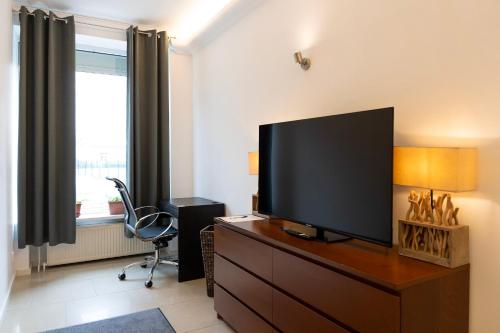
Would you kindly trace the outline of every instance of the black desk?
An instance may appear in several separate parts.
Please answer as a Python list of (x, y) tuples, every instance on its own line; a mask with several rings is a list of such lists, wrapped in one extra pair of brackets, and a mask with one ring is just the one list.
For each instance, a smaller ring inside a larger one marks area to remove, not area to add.
[(178, 230), (178, 255), (179, 259), (178, 278), (179, 282), (187, 281), (197, 279), (204, 277), (204, 273), (200, 239), (200, 230), (209, 225), (213, 225), (215, 217), (225, 216), (225, 207), (223, 203), (217, 202), (202, 198), (195, 197), (191, 198), (176, 198), (168, 200), (162, 200), (160, 203), (160, 209), (165, 212), (169, 213), (175, 217), (174, 221), (174, 225)]

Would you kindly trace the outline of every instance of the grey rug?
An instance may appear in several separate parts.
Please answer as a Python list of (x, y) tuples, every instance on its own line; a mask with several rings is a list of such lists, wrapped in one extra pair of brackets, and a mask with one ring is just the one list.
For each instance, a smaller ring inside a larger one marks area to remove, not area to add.
[(139, 332), (144, 333), (175, 333), (175, 331), (159, 308), (149, 310), (113, 318), (103, 320), (54, 330), (44, 332), (46, 333), (135, 333)]

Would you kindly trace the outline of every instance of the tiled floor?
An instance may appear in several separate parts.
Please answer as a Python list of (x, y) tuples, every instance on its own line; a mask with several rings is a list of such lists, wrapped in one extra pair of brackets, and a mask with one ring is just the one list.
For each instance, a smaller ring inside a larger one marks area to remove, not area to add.
[(177, 282), (176, 268), (164, 265), (158, 267), (153, 280), (155, 285), (150, 289), (145, 289), (144, 284), (148, 271), (139, 267), (128, 270), (126, 281), (118, 281), (117, 275), (121, 267), (128, 263), (140, 260), (140, 257), (135, 257), (67, 266), (49, 269), (43, 273), (34, 273), (30, 276), (17, 278), (14, 283), (3, 321), (0, 327), (0, 332), (7, 333), (36, 332), (94, 321), (158, 307), (162, 310), (177, 332), (210, 333), (216, 332), (227, 333), (234, 332), (217, 317), (213, 309), (213, 299), (207, 297), (204, 279), (181, 283)]

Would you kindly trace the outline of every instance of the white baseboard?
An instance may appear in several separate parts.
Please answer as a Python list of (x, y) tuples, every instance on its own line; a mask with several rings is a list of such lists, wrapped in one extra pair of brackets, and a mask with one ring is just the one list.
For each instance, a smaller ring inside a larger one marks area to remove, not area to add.
[(26, 276), (31, 275), (31, 269), (29, 268), (25, 269), (19, 269), (15, 271), (15, 276), (17, 277), (22, 276)]
[(4, 317), (4, 316), (8, 302), (9, 301), (12, 288), (16, 275), (16, 273), (14, 273), (9, 283), (9, 287), (5, 298), (2, 303), (0, 309), (0, 326), (3, 321)]

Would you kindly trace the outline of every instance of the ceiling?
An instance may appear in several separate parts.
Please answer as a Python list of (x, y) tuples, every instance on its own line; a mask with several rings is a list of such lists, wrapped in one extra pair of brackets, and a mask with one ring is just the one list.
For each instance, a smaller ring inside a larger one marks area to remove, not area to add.
[[(168, 34), (176, 37), (175, 42), (179, 47), (186, 47), (206, 31), (220, 19), (228, 20), (227, 15), (236, 15), (229, 10), (233, 6), (242, 8), (242, 3), (252, 3), (256, 0), (135, 0), (42, 0), (14, 0), (15, 3), (37, 8), (47, 9), (79, 15), (118, 21), (133, 24), (150, 26), (167, 30)], [(238, 13), (237, 17), (241, 17), (241, 13)]]

